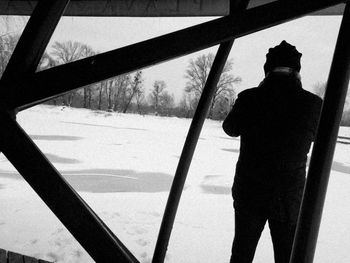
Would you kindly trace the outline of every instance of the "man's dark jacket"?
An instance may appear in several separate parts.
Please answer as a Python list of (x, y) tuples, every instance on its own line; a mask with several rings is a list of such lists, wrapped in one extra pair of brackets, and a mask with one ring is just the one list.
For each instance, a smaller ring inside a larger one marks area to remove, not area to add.
[(273, 199), (280, 199), (289, 193), (295, 194), (299, 204), (305, 179), (305, 170), (309, 149), (315, 136), (322, 100), (317, 96), (301, 88), (301, 83), (294, 85), (299, 81), (290, 76), (271, 75), (264, 80), (263, 84), (256, 88), (249, 89), (240, 93), (231, 111), (223, 123), (223, 129), (230, 136), (241, 136), (241, 142), (239, 159), (236, 166), (236, 173), (233, 188), (233, 198), (241, 204), (251, 205), (253, 210), (260, 206), (270, 206)]

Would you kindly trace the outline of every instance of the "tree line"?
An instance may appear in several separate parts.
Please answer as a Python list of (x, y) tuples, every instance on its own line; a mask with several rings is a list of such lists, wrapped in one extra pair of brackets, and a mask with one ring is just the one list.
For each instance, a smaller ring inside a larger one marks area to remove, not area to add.
[[(180, 101), (176, 104), (174, 95), (170, 93), (164, 80), (155, 80), (152, 86), (147, 88), (150, 90), (147, 94), (144, 82), (144, 74), (142, 70), (118, 76), (86, 86), (50, 100), (45, 104), (61, 105), (69, 107), (74, 107), (119, 112), (125, 113), (129, 112), (143, 114), (152, 114), (164, 116), (172, 116), (192, 118), (197, 105), (213, 62), (214, 56), (211, 52), (199, 56), (195, 59), (190, 60), (184, 75), (187, 81)], [(98, 52), (88, 45), (77, 41), (66, 41), (62, 42), (56, 41), (48, 48), (41, 58), (37, 71), (45, 70), (55, 66), (68, 63), (98, 54)], [(232, 73), (233, 61), (229, 60), (226, 64), (215, 92), (209, 113), (209, 117), (215, 119), (222, 119), (226, 116), (234, 101), (235, 95), (234, 85), (241, 81), (240, 77), (235, 77)], [(0, 36), (0, 77), (4, 70), (19, 38), (17, 35), (9, 34), (4, 34)]]
[[(195, 110), (204, 87), (215, 56), (211, 53), (207, 53), (190, 60), (184, 74), (187, 81), (183, 93), (182, 97), (179, 103), (175, 103), (174, 95), (169, 93), (167, 87), (167, 83), (163, 80), (155, 80), (148, 94), (146, 94), (144, 82), (144, 74), (142, 70), (118, 76), (96, 83), (81, 88), (46, 102), (47, 104), (58, 105), (96, 110), (103, 110), (112, 112), (150, 114), (165, 116), (173, 116), (189, 118), (193, 117)], [(215, 90), (208, 117), (214, 119), (221, 120), (225, 118), (235, 101), (236, 93), (234, 86), (241, 82), (241, 78), (236, 76), (232, 73), (233, 63), (232, 59), (227, 61)], [(86, 44), (74, 41), (70, 41), (60, 42), (56, 41), (52, 45), (44, 54), (41, 59), (37, 71), (44, 70), (59, 65), (72, 62), (77, 60), (98, 54), (93, 48)], [(4, 71), (19, 38), (19, 36), (11, 33), (2, 33), (0, 36), (0, 78)], [(350, 126), (350, 97), (348, 96), (342, 118), (341, 125), (346, 126)], [(313, 85), (313, 92), (323, 98), (325, 90), (325, 83), (318, 82)]]

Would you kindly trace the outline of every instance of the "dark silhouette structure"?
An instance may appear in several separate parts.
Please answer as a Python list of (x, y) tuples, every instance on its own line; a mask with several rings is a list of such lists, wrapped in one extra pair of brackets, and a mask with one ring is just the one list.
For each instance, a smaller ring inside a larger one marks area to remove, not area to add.
[[(86, 203), (53, 166), (16, 121), (15, 117), (17, 112), (89, 84), (127, 73), (216, 45), (220, 45), (199, 102), (180, 157), (164, 214), (152, 262), (163, 262), (179, 202), (193, 154), (219, 78), (235, 39), (312, 13), (323, 14), (343, 14), (344, 0), (222, 0), (214, 1), (208, 0), (194, 1), (190, 0), (144, 1), (104, 0), (99, 1), (81, 0), (39, 0), (35, 1), (15, 0), (0, 0), (0, 15), (31, 15), (0, 81), (0, 150), (52, 211), (96, 262), (139, 262), (134, 256)], [(169, 16), (214, 15), (222, 17), (208, 22), (67, 64), (36, 72), (37, 67), (47, 45), (62, 15), (95, 16)], [(350, 39), (348, 35), (350, 28), (350, 6), (346, 4), (345, 9), (328, 81), (317, 134), (310, 163), (291, 259), (290, 263), (311, 263), (313, 259), (331, 165), (350, 74)]]
[(223, 129), (229, 136), (241, 136), (240, 153), (236, 168), (236, 173), (232, 190), (235, 210), (235, 236), (233, 244), (231, 263), (252, 262), (256, 246), (266, 221), (268, 221), (273, 243), (276, 263), (288, 263), (293, 241), (305, 180), (307, 156), (312, 142), (315, 137), (322, 101), (319, 97), (303, 89), (300, 78), (300, 60), (301, 54), (291, 45), (284, 41), (280, 45), (270, 49), (264, 66), (265, 78), (259, 87), (246, 90), (240, 93), (231, 111), (223, 123)]

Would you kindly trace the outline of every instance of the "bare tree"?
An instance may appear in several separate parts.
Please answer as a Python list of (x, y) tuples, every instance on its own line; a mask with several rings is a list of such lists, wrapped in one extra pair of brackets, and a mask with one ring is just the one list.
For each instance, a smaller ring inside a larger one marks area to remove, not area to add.
[(22, 30), (24, 26), (27, 19), (23, 17), (17, 16), (0, 16), (0, 77), (1, 77), (6, 67), (15, 48), (20, 36)]
[(142, 114), (142, 108), (144, 103), (145, 97), (144, 92), (145, 92), (143, 88), (142, 87), (136, 91), (135, 97), (137, 108), (137, 112), (140, 114)]
[(107, 105), (107, 109), (108, 111), (112, 111), (113, 109), (113, 96), (115, 92), (116, 80), (116, 78), (112, 78), (105, 81), (106, 83), (105, 91), (106, 93)]
[(19, 35), (5, 34), (1, 36), (0, 37), (0, 77), (1, 77), (9, 61), (12, 54), (19, 39)]
[(28, 19), (28, 17), (20, 16), (8, 16), (4, 15), (6, 16), (0, 16), (0, 37), (2, 37), (8, 35), (20, 35), (21, 30), (23, 29)]
[[(51, 55), (56, 58), (56, 61), (60, 64), (64, 64), (75, 61), (82, 58), (93, 55), (95, 53), (94, 52), (91, 47), (85, 44), (78, 42), (67, 41), (65, 42), (60, 42), (56, 41), (52, 46), (51, 49), (52, 47)], [(72, 103), (75, 95), (76, 95), (76, 91), (73, 91), (64, 96), (64, 104), (67, 106), (71, 106)], [(86, 106), (87, 93), (84, 92), (84, 103)]]
[[(211, 68), (214, 60), (214, 55), (211, 53), (198, 56), (195, 60), (190, 60), (188, 67), (185, 73), (185, 76), (188, 80), (185, 88), (185, 92), (194, 94), (197, 101), (201, 95), (203, 90)], [(234, 90), (233, 85), (238, 83), (241, 81), (241, 77), (236, 77), (231, 73), (233, 66), (233, 60), (229, 59), (225, 65), (218, 83), (214, 93), (209, 113), (209, 117), (211, 118), (215, 104), (220, 97), (228, 97), (234, 95)]]
[(115, 88), (113, 102), (113, 109), (114, 111), (118, 111), (119, 108), (124, 108), (124, 107), (126, 104), (126, 97), (128, 86), (129, 88), (131, 78), (129, 74), (124, 74), (126, 75), (121, 75), (116, 77), (115, 80)]
[[(93, 85), (88, 85), (84, 87), (83, 88), (83, 107), (86, 108), (91, 108), (92, 93)], [(84, 58), (92, 56), (96, 54), (96, 52), (89, 46), (85, 44), (82, 44), (81, 49), (81, 57), (79, 58)]]
[(166, 88), (166, 84), (165, 81), (161, 80), (156, 80), (153, 85), (153, 88), (149, 96), (152, 105), (153, 105), (155, 112), (156, 115), (158, 115), (158, 108), (160, 101), (161, 96), (163, 92)]
[(86, 89), (87, 93), (87, 108), (92, 109), (92, 101), (93, 91), (96, 86), (96, 84), (91, 84), (93, 85), (88, 85), (90, 86)]
[(99, 86), (98, 87), (98, 110), (101, 110), (102, 108), (102, 101), (103, 93), (103, 89), (106, 89), (107, 85), (107, 81), (101, 81)]
[(55, 41), (51, 48), (52, 48), (52, 50), (51, 54), (57, 59), (60, 64), (65, 64), (70, 62), (75, 61), (83, 57), (83, 53), (85, 55), (87, 51), (86, 46), (85, 44), (78, 42), (73, 41), (75, 42), (70, 41), (62, 42)]
[(123, 76), (119, 76), (106, 80), (105, 81), (105, 90), (107, 102), (107, 107), (108, 111), (112, 111), (112, 110), (116, 111), (119, 103), (120, 95), (125, 93), (122, 92), (124, 88), (124, 91), (129, 86), (130, 82), (130, 76), (128, 75), (121, 75)]
[(188, 118), (190, 114), (190, 104), (188, 99), (189, 95), (188, 93), (183, 93), (183, 96), (179, 103), (179, 108), (181, 116), (184, 117)]
[(162, 110), (162, 111), (166, 113), (166, 115), (170, 115), (169, 114), (170, 109), (174, 107), (174, 97), (173, 93), (171, 96), (165, 89), (160, 96), (160, 106)]
[(143, 82), (142, 75), (142, 71), (137, 71), (134, 76), (133, 81), (132, 81), (129, 89), (127, 89), (126, 93), (127, 97), (127, 101), (123, 110), (123, 113), (127, 113), (126, 112), (132, 100), (138, 91), (142, 88)]

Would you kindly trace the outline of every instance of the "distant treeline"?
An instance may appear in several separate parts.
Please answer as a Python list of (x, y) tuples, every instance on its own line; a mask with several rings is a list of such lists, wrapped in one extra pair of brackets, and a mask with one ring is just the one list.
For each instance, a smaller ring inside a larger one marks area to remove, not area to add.
[[(207, 53), (190, 60), (188, 65), (184, 72), (184, 76), (187, 80), (185, 87), (183, 87), (183, 93), (182, 98), (179, 103), (175, 103), (174, 95), (170, 93), (167, 88), (167, 83), (163, 80), (156, 80), (151, 87), (147, 87), (150, 92), (146, 93), (144, 82), (144, 74), (142, 70), (122, 75), (77, 89), (64, 95), (45, 102), (47, 104), (81, 108), (93, 109), (126, 113), (150, 114), (164, 116), (174, 116), (184, 118), (189, 118), (193, 117), (194, 113), (208, 76), (215, 56), (211, 53)], [(241, 78), (236, 76), (232, 73), (233, 65), (232, 58), (226, 63), (214, 93), (213, 99), (210, 107), (208, 117), (212, 119), (221, 120), (225, 118), (235, 101), (236, 95), (234, 86), (241, 82)], [(80, 42), (72, 41), (59, 42), (55, 41), (47, 50), (44, 54), (38, 66), (38, 71), (44, 70), (59, 65), (67, 63), (98, 54), (98, 52), (88, 45)], [(0, 76), (2, 75), (18, 40), (20, 36), (7, 33), (0, 36)], [(350, 126), (350, 113), (349, 100), (347, 100), (341, 123), (344, 126)], [(325, 83), (316, 83), (313, 88), (314, 92), (323, 98)]]
[[(193, 117), (195, 109), (197, 105), (214, 59), (214, 55), (210, 53), (198, 56), (195, 60), (190, 60), (187, 69), (184, 70), (184, 76), (187, 80), (186, 86), (183, 89), (183, 96), (179, 102), (175, 103), (174, 95), (170, 93), (164, 80), (156, 80), (151, 87), (146, 88), (151, 91), (146, 94), (144, 82), (144, 75), (143, 71), (138, 71), (116, 77), (86, 86), (46, 102), (46, 104), (63, 105), (73, 107), (121, 112), (125, 113), (130, 112), (142, 114), (153, 114), (163, 116), (173, 116), (189, 118)], [(40, 71), (63, 64), (68, 63), (98, 54), (98, 52), (88, 45), (80, 42), (72, 41), (58, 42), (56, 41), (49, 47), (42, 57), (37, 70)], [(232, 67), (233, 63), (230, 59), (225, 66), (219, 82), (216, 88), (212, 103), (209, 112), (209, 117), (213, 119), (223, 119), (227, 114), (235, 99), (235, 94), (234, 85), (242, 80), (238, 77), (235, 77), (232, 73)], [(0, 76), (2, 75), (18, 40), (20, 36), (8, 33), (0, 36)]]

